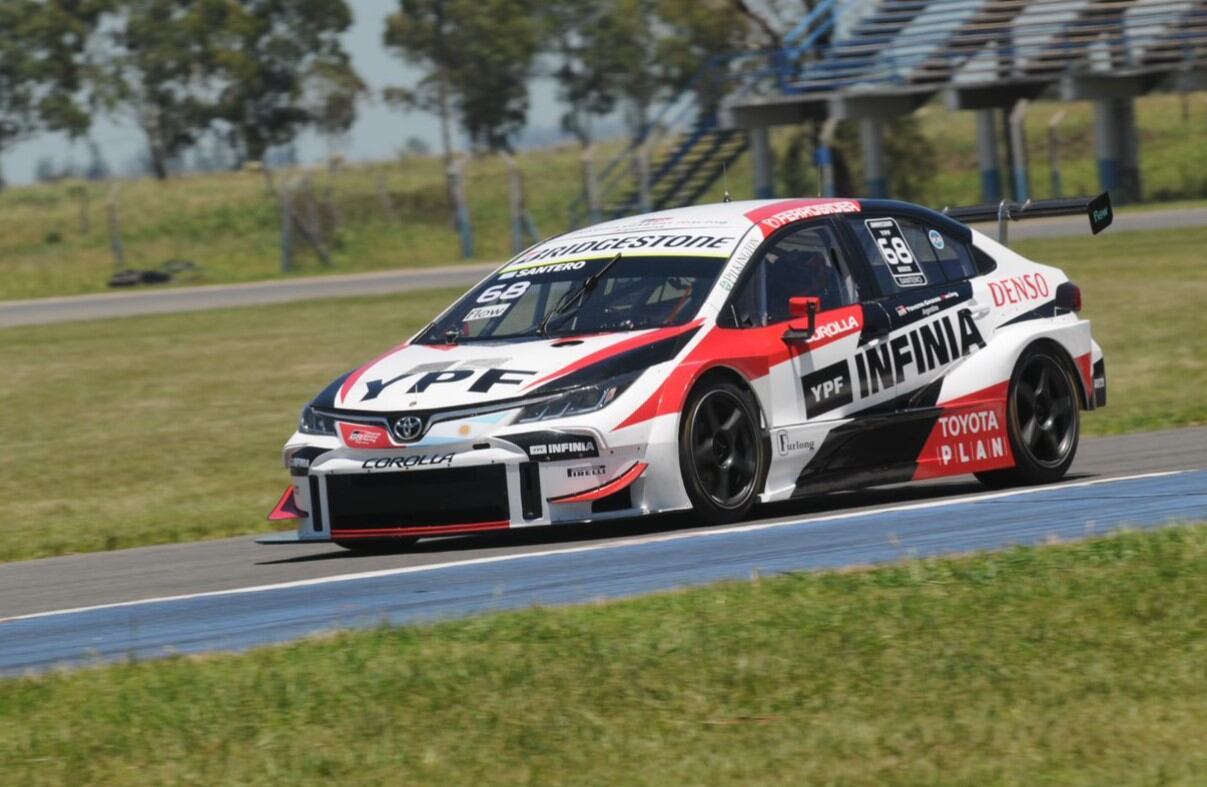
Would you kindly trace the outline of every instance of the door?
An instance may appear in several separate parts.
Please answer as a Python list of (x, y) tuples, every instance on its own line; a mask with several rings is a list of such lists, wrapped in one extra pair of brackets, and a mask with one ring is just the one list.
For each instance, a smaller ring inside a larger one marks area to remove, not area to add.
[[(728, 320), (767, 348), (769, 373), (759, 392), (767, 407), (773, 459), (767, 487), (774, 495), (777, 489), (792, 489), (800, 470), (812, 459), (830, 429), (850, 416), (862, 405), (855, 393), (853, 369), (850, 363), (865, 327), (858, 274), (851, 269), (836, 225), (825, 219), (789, 229), (771, 239), (757, 257), (728, 305)], [(785, 339), (785, 334), (805, 330), (809, 321), (791, 314), (790, 298), (805, 296), (821, 301), (812, 336), (807, 340)]]
[(899, 215), (863, 216), (849, 218), (847, 222), (876, 284), (879, 296), (874, 301), (882, 310), (887, 330), (880, 341), (869, 342), (854, 358), (857, 394), (866, 398), (877, 397), (886, 389), (892, 389), (892, 409), (898, 411), (931, 407), (937, 399), (942, 378), (963, 358), (985, 347), (988, 309), (974, 300), (970, 277), (977, 275), (971, 252), (964, 243), (913, 217)]

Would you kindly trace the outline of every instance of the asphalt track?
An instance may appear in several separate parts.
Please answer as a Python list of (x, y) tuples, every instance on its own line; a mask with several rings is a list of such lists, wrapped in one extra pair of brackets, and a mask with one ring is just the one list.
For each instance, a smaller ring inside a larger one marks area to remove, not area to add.
[[(468, 263), (443, 267), (298, 278), (241, 284), (213, 285), (0, 302), (0, 328), (30, 325), (280, 303), (312, 299), (365, 296), (439, 287), (465, 287), (479, 280), (499, 263)], [(1207, 207), (1122, 212), (1117, 215), (1110, 233), (1135, 230), (1154, 230), (1207, 226)], [(1011, 223), (1009, 240), (1078, 236), (1088, 234), (1087, 221), (1082, 215)], [(977, 224), (980, 229), (996, 237), (996, 226)]]
[(701, 528), (685, 516), (590, 527), (544, 528), (487, 536), (427, 540), (413, 553), (361, 558), (331, 546), (255, 547), (248, 538), (41, 560), (0, 566), (0, 674), (18, 674), (52, 667), (215, 650), (241, 649), (340, 628), (423, 621), (539, 604), (577, 603), (778, 572), (829, 568), (1080, 537), (1125, 526), (1144, 527), (1207, 519), (1207, 428), (1085, 440), (1068, 482), (1055, 486), (989, 493), (968, 478), (843, 494), (760, 509), (759, 518), (736, 526)]

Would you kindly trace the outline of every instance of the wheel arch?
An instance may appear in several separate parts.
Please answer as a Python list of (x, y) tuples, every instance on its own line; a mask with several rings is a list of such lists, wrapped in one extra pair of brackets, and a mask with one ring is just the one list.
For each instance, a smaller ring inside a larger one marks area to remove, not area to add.
[[(745, 390), (751, 397), (758, 411), (762, 429), (765, 434), (768, 430), (770, 425), (762, 402), (748, 379), (738, 370), (730, 366), (722, 364), (717, 364), (702, 369), (694, 376), (690, 384), (685, 391), (684, 402), (686, 402), (697, 388), (706, 383), (715, 380), (727, 381)], [(681, 408), (678, 415), (681, 422), (683, 413)]]
[(1021, 357), (1032, 348), (1046, 349), (1054, 355), (1073, 381), (1083, 410), (1093, 409), (1092, 392), (1087, 389), (1085, 381), (1068, 349), (1061, 343), (1048, 336), (1041, 336), (1024, 345), (1015, 360), (1016, 365)]
[[(770, 435), (770, 422), (760, 397), (749, 379), (738, 369), (723, 363), (716, 363), (711, 365), (699, 367), (692, 376), (689, 383), (683, 387), (683, 399), (675, 420), (675, 433), (681, 443), (685, 433), (686, 417), (693, 396), (706, 386), (723, 383), (732, 385), (745, 392), (757, 418), (756, 433), (761, 460), (754, 479), (753, 501), (756, 505), (761, 495), (765, 493), (773, 454)], [(684, 484), (686, 494), (686, 480), (680, 471), (680, 483)]]

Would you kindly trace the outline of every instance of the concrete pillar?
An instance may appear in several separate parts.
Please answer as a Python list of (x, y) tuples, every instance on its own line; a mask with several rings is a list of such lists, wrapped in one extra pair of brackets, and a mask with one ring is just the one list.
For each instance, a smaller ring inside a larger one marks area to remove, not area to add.
[(833, 142), (839, 121), (834, 117), (829, 117), (823, 124), (815, 157), (815, 162), (820, 171), (820, 196), (831, 197), (837, 196), (833, 151)]
[(976, 113), (977, 125), (977, 148), (982, 189), (982, 200), (987, 203), (998, 203), (1002, 198), (1002, 177), (998, 145), (995, 110), (981, 110)]
[(871, 198), (884, 198), (888, 196), (887, 172), (884, 152), (883, 131), (883, 121), (875, 118), (864, 118), (859, 121), (865, 178), (865, 194)]
[(1115, 202), (1121, 204), (1134, 201), (1140, 197), (1139, 142), (1135, 121), (1134, 102), (1131, 97), (1098, 100), (1095, 104), (1095, 147), (1101, 188), (1111, 192)]
[(1140, 144), (1135, 112), (1134, 98), (1115, 99), (1116, 109), (1116, 122), (1120, 132), (1122, 193), (1127, 202), (1139, 201), (1142, 196), (1142, 187), (1139, 151)]
[(764, 126), (749, 130), (750, 144), (754, 167), (754, 183), (755, 197), (759, 199), (769, 199), (775, 197), (775, 185), (774, 156), (770, 142), (768, 127)]

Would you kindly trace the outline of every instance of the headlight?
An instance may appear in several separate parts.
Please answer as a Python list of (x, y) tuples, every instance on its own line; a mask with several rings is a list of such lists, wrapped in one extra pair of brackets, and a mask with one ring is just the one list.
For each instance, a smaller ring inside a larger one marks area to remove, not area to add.
[(524, 407), (517, 418), (516, 423), (539, 421), (594, 412), (604, 408), (618, 397), (641, 375), (637, 371), (603, 383), (570, 389), (552, 398)]
[(318, 413), (312, 405), (308, 404), (302, 409), (299, 419), (298, 430), (304, 434), (321, 435), (335, 435), (335, 421), (332, 417)]

